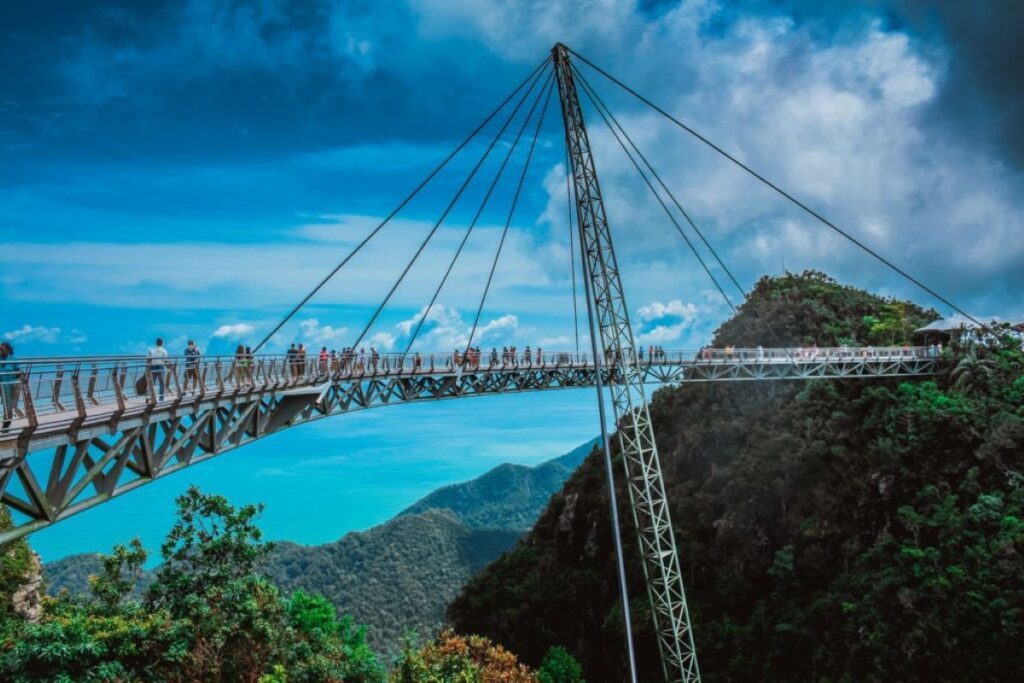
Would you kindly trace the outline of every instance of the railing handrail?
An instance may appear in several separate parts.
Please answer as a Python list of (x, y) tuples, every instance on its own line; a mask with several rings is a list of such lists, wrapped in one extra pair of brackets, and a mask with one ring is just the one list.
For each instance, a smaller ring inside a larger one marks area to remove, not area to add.
[[(757, 353), (787, 355), (799, 352), (814, 352), (828, 355), (832, 352), (870, 351), (879, 352), (912, 352), (929, 350), (935, 347), (915, 345), (911, 346), (891, 345), (887, 346), (857, 346), (823, 347), (812, 346), (790, 347), (715, 347), (707, 346), (696, 349), (662, 349), (659, 354), (667, 358), (683, 358), (704, 352), (717, 353)], [(57, 356), (37, 356), (15, 357), (11, 361), (20, 364), (56, 364), (133, 362), (148, 363), (151, 359), (146, 355), (128, 354), (124, 355)], [(418, 354), (423, 358), (448, 358), (455, 355), (454, 351), (405, 352), (378, 352), (378, 358), (399, 359), (403, 358), (412, 359)], [(232, 363), (239, 356), (234, 353), (224, 354), (201, 354), (197, 359), (201, 362), (219, 361)], [(246, 354), (245, 359), (253, 361), (263, 360), (290, 359), (287, 353), (261, 353), (257, 354)], [(567, 356), (582, 358), (589, 354), (557, 350), (553, 351), (542, 351), (542, 358), (555, 358)], [(163, 361), (192, 360), (197, 358), (180, 354), (168, 354)], [(319, 350), (308, 350), (305, 355), (306, 363), (319, 360)], [(637, 345), (638, 355), (642, 354), (646, 360), (649, 345)], [(491, 350), (480, 349), (481, 362), (490, 359)], [(520, 358), (524, 352), (525, 348), (515, 350)], [(363, 351), (363, 358), (370, 358), (371, 352)], [(335, 357), (342, 356), (344, 351), (335, 350)], [(497, 350), (499, 361), (503, 352)], [(531, 353), (536, 353), (536, 348), (531, 348)], [(360, 351), (355, 351), (356, 357), (360, 355)], [(461, 348), (458, 352), (462, 356)]]

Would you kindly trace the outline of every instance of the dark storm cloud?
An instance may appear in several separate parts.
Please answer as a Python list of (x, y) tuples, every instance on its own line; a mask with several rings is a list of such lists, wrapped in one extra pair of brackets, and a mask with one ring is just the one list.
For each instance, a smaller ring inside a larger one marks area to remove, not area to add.
[[(419, 7), (399, 0), (333, 3), (301, 1), (107, 2), (92, 6), (71, 0), (64, 2), (20, 3), (8, 12), (8, 27), (0, 51), (0, 83), (6, 96), (0, 107), (0, 154), (15, 157), (30, 151), (34, 159), (90, 157), (135, 160), (157, 157), (166, 160), (266, 158), (360, 142), (438, 140), (463, 131), (526, 67), (526, 62), (512, 63), (468, 39), (432, 41), (418, 34)], [(870, 19), (909, 30), (947, 64), (948, 75), (929, 114), (936, 125), (989, 145), (1017, 163), (1024, 162), (1024, 54), (1024, 4), (1018, 0), (964, 1), (879, 0), (862, 5), (801, 0), (750, 0), (724, 4), (707, 15), (703, 29), (706, 35), (724, 34), (745, 16), (789, 16), (822, 43), (842, 39), (843, 32)], [(677, 2), (642, 0), (637, 7), (652, 20), (676, 8)], [(809, 46), (791, 45), (796, 62)]]
[(980, 2), (961, 0), (898, 0), (891, 5), (892, 12), (909, 22), (920, 35), (946, 47), (950, 51), (949, 76), (936, 109), (937, 116), (956, 124), (961, 134), (969, 138), (979, 138), (991, 142), (1018, 166), (1024, 165), (1024, 28), (1024, 3), (1019, 0), (987, 0)]
[(418, 44), (413, 16), (405, 3), (244, 2), (216, 0), (210, 2), (105, 4), (88, 11), (75, 1), (42, 10), (19, 6), (0, 52), (6, 101), (0, 110), (0, 153), (46, 158), (159, 159), (177, 161), (275, 157), (354, 143), (445, 138), (465, 128), (468, 113), (482, 111), (523, 68), (481, 52), (468, 59), (458, 45)]
[[(724, 25), (742, 15), (783, 14), (792, 17), (796, 23), (806, 25), (824, 41), (841, 37), (847, 28), (865, 20), (880, 22), (885, 28), (906, 31), (947, 70), (939, 96), (930, 111), (931, 122), (945, 133), (986, 145), (992, 152), (1019, 167), (1024, 165), (1024, 65), (1024, 3), (1020, 0), (870, 0), (866, 3), (824, 2), (820, 0), (744, 0), (739, 3), (726, 3), (713, 24)], [(650, 11), (661, 11), (677, 3), (648, 0), (644, 5)]]

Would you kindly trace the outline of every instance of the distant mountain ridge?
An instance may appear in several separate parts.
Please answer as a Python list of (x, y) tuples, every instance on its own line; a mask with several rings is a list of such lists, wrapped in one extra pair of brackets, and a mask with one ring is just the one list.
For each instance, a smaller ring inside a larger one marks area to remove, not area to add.
[[(406, 629), (416, 629), (421, 635), (433, 634), (444, 621), (445, 608), (472, 575), (510, 549), (533, 524), (550, 500), (598, 442), (595, 438), (564, 455), (533, 467), (504, 463), (474, 479), (435, 490), (383, 524), (364, 531), (350, 533), (331, 543), (308, 546), (279, 540), (264, 572), (285, 592), (301, 588), (326, 595), (343, 613), (353, 615), (357, 623), (368, 625), (368, 636), (373, 644), (396, 643)], [(79, 554), (44, 564), (44, 575), (49, 593), (54, 594), (64, 587), (73, 593), (88, 593), (88, 576), (101, 570), (96, 554)], [(146, 571), (139, 579), (140, 590), (152, 580), (152, 574)]]
[(452, 511), (458, 519), (471, 528), (495, 528), (527, 530), (532, 526), (554, 492), (558, 491), (565, 480), (582, 462), (599, 440), (594, 439), (559, 457), (531, 467), (507, 463), (498, 466), (473, 480), (443, 487), (432, 492), (403, 511), (399, 515), (417, 514), (430, 509), (446, 509)]

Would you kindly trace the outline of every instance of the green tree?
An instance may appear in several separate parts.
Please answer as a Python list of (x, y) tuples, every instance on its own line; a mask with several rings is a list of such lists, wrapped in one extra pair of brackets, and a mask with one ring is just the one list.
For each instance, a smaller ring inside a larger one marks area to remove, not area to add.
[(114, 547), (111, 555), (100, 555), (102, 573), (89, 577), (90, 589), (96, 604), (97, 613), (114, 614), (118, 612), (126, 598), (133, 592), (147, 559), (147, 554), (138, 538), (131, 540), (128, 546), (119, 544)]
[(284, 607), (276, 588), (256, 572), (259, 563), (270, 551), (271, 545), (262, 541), (262, 534), (255, 521), (263, 506), (246, 505), (236, 509), (222, 496), (205, 494), (193, 486), (177, 499), (177, 519), (161, 547), (163, 562), (146, 596), (146, 603), (153, 608), (166, 611), (173, 619), (191, 624), (190, 656), (186, 661), (186, 675), (200, 681), (255, 680), (280, 658), (280, 626), (284, 619)]
[(572, 654), (562, 646), (553, 646), (548, 651), (537, 673), (539, 683), (584, 683), (582, 667)]
[(193, 487), (178, 499), (178, 516), (162, 547), (164, 562), (144, 597), (144, 605), (131, 596), (147, 555), (139, 542), (116, 546), (110, 555), (102, 556), (100, 572), (90, 578), (91, 597), (77, 598), (65, 592), (44, 602), (43, 619), (35, 625), (15, 615), (0, 615), (0, 680), (24, 683), (39, 681), (224, 681), (380, 683), (386, 675), (366, 643), (365, 630), (354, 626), (350, 617), (337, 619), (334, 606), (322, 596), (296, 592), (287, 600), (257, 572), (269, 549), (256, 525), (259, 506), (233, 507), (224, 497), (205, 494)]
[(984, 356), (984, 352), (973, 345), (961, 355), (951, 373), (952, 386), (960, 392), (971, 393), (982, 391), (990, 385), (995, 373), (996, 364), (990, 359)]
[(295, 635), (290, 641), (286, 653), (287, 669), (290, 681), (345, 681), (351, 683), (360, 683), (384, 680), (384, 671), (366, 642), (365, 629), (353, 626), (351, 616), (337, 619), (335, 607), (323, 596), (309, 594), (300, 590), (291, 595), (286, 610), (289, 624)]

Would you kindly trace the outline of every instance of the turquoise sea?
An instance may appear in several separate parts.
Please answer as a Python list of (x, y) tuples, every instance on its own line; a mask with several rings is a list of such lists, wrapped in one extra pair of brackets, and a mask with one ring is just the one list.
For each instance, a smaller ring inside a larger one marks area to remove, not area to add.
[(151, 554), (151, 565), (158, 562), (159, 543), (172, 522), (175, 498), (191, 484), (228, 497), (233, 503), (262, 502), (267, 506), (260, 523), (267, 537), (311, 544), (333, 541), (348, 532), (380, 524), (438, 486), (470, 479), (503, 462), (532, 465), (563, 454), (599, 433), (594, 389), (578, 389), (385, 407), (326, 419), (278, 434), (162, 479), (31, 535), (30, 542), (45, 562), (76, 553), (109, 551), (111, 546), (138, 536)]

